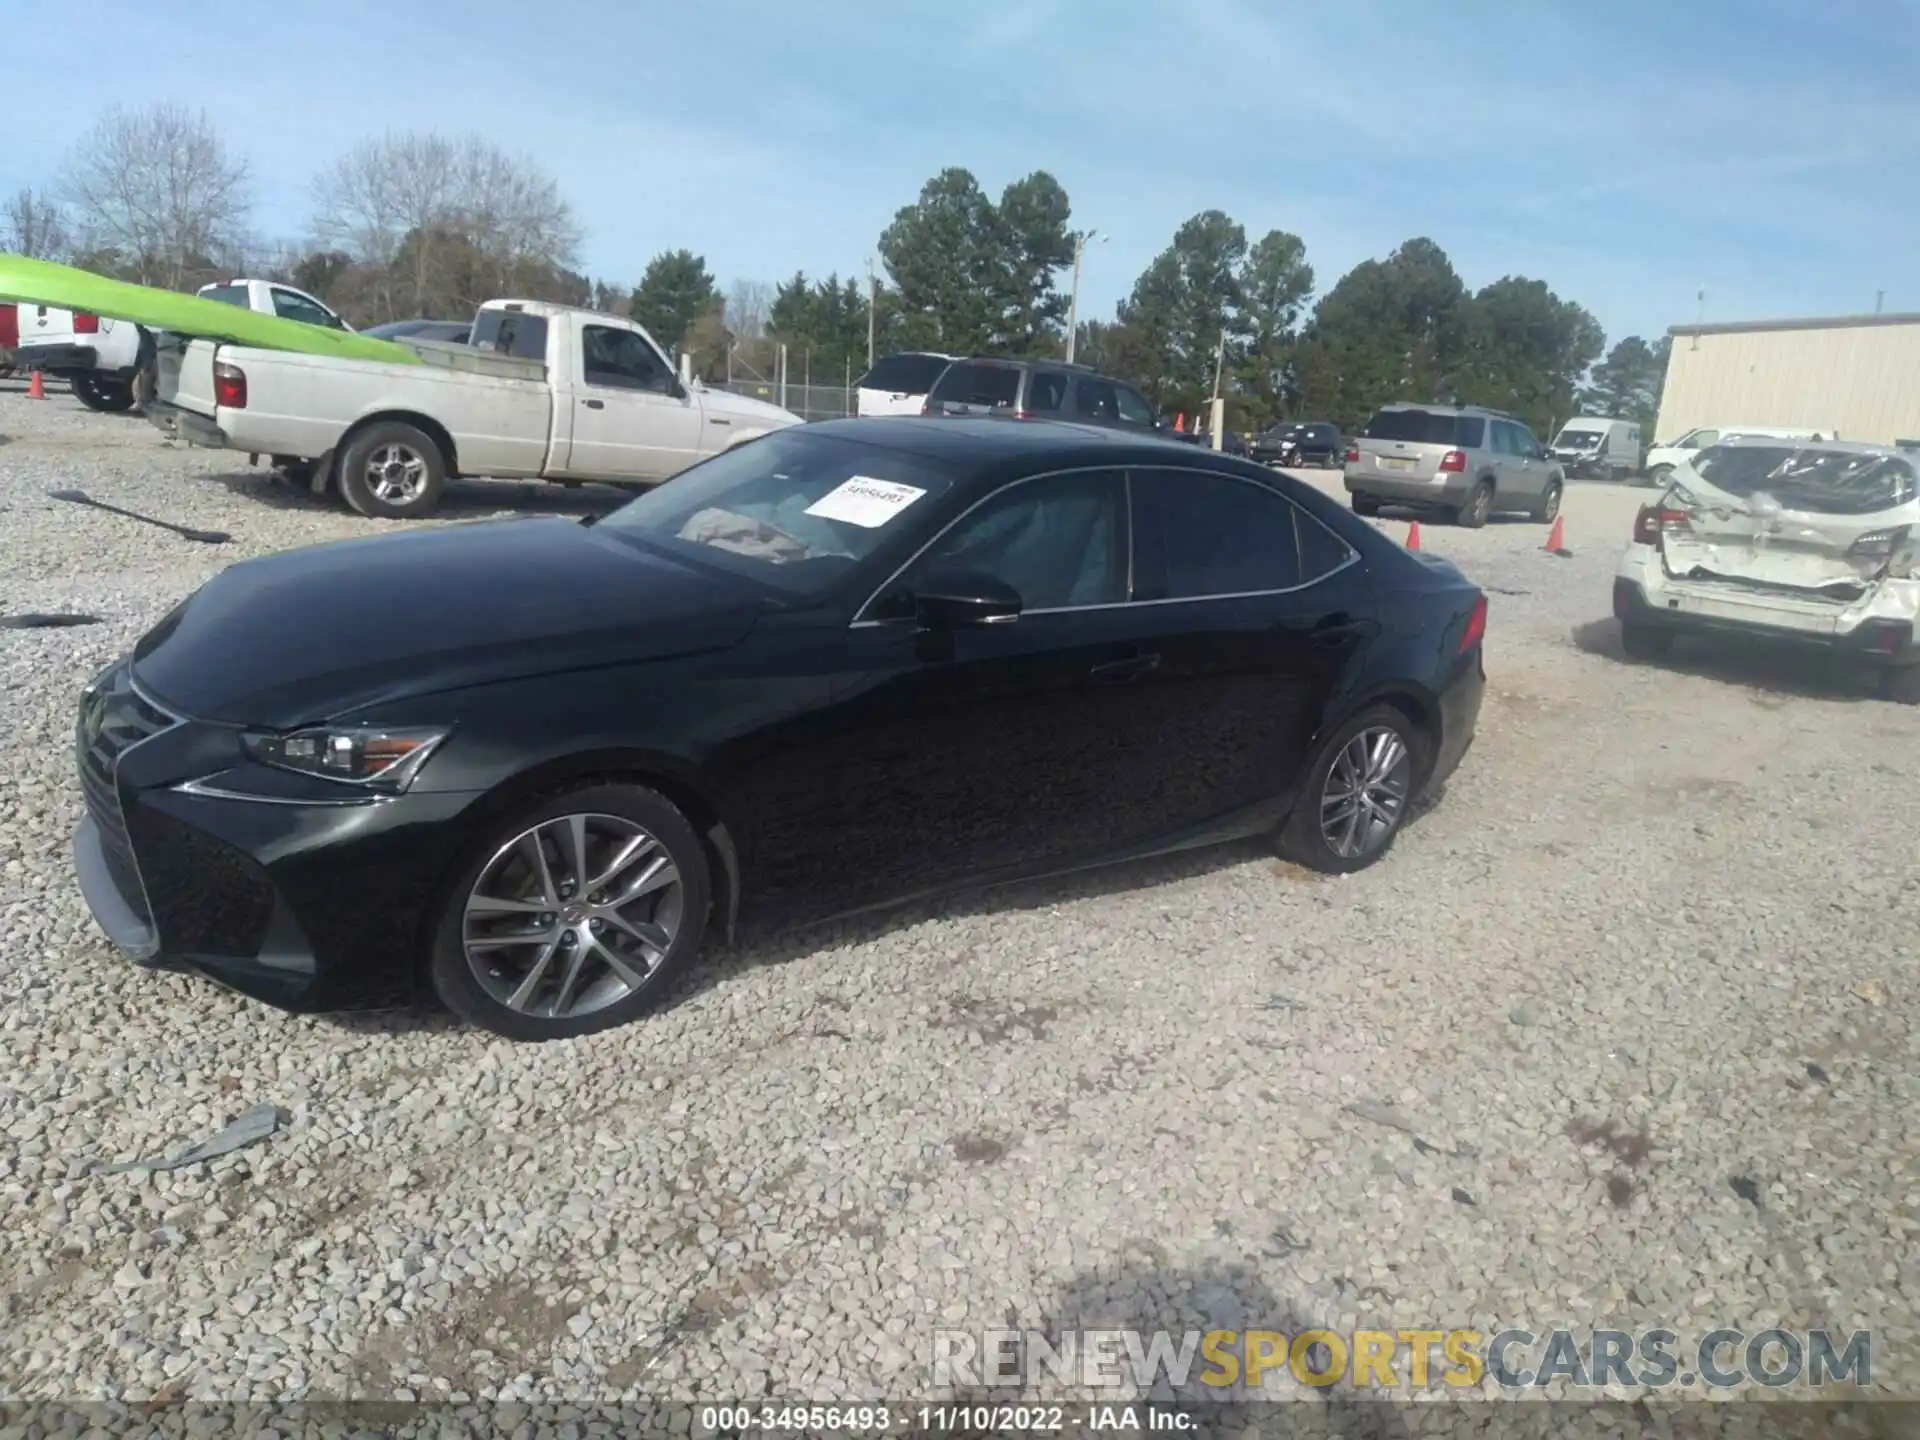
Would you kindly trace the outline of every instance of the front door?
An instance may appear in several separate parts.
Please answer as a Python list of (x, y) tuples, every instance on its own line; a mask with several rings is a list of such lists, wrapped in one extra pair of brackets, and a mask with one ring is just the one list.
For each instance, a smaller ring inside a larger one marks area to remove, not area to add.
[(1329, 698), (1376, 629), (1365, 575), (1350, 547), (1271, 485), (1220, 472), (1168, 468), (1136, 471), (1132, 474), (1135, 622), (1141, 649), (1156, 660), (1144, 682), (1127, 690), (1125, 724), (1162, 763), (1139, 769), (1126, 820), (1134, 839), (1239, 828), (1278, 820), (1280, 807), (1296, 784)]
[(693, 463), (701, 453), (703, 418), (698, 398), (680, 388), (670, 366), (638, 332), (615, 327), (588, 324), (581, 327), (575, 384), (570, 395), (556, 395), (554, 403), (571, 405), (571, 444), (563, 473), (571, 477), (604, 480), (656, 480), (666, 478)]
[[(790, 919), (852, 909), (1003, 872), (1030, 870), (1100, 849), (1135, 761), (1110, 723), (1117, 678), (1131, 672), (1124, 481), (1117, 471), (1088, 471), (1017, 481), (960, 517), (874, 599), (847, 633), (840, 694), (798, 764), (807, 767), (805, 814), (763, 815), (748, 873), (756, 909)], [(943, 574), (991, 575), (1022, 595), (1023, 611), (1013, 623), (928, 632), (910, 616), (913, 588)]]

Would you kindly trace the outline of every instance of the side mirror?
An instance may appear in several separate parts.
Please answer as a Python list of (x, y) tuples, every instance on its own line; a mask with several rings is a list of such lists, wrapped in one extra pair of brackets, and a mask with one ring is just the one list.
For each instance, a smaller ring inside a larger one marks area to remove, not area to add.
[(977, 574), (951, 573), (933, 576), (913, 591), (914, 617), (922, 627), (931, 630), (946, 630), (1013, 623), (1021, 613), (1022, 599), (1013, 587), (996, 578)]

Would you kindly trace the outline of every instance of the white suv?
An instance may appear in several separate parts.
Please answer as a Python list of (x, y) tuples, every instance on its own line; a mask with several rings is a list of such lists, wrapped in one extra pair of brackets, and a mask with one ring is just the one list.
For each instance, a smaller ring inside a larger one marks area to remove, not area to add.
[(930, 352), (901, 352), (881, 358), (856, 383), (855, 414), (862, 417), (885, 415), (919, 415), (927, 393), (956, 357)]

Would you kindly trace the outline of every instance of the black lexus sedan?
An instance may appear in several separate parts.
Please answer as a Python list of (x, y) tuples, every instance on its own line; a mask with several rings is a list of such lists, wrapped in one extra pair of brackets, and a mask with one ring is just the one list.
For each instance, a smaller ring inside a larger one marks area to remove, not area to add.
[(635, 1018), (711, 935), (810, 921), (925, 894), (1270, 833), (1295, 861), (1335, 873), (1379, 861), (1414, 803), (1451, 773), (1472, 741), (1482, 690), (1486, 598), (1446, 561), (1403, 549), (1313, 490), (1245, 461), (1113, 430), (1062, 424), (874, 418), (787, 428), (720, 454), (593, 523), (538, 517), (415, 529), (234, 564), (182, 603), (83, 693), (76, 748), (87, 811), (74, 841), (79, 883), (101, 927), (141, 964), (190, 969), (260, 1000), (297, 1011), (390, 1007), (435, 993), (466, 1019), (520, 1040), (576, 1036)]

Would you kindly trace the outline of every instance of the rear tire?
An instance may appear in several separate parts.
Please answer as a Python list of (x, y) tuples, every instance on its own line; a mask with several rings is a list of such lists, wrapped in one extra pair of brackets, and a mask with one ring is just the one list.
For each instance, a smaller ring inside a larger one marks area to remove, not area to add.
[(1657, 660), (1669, 654), (1674, 643), (1674, 633), (1671, 629), (1642, 622), (1622, 621), (1620, 625), (1622, 648), (1629, 659), (1638, 662)]
[(1880, 672), (1878, 690), (1882, 699), (1905, 705), (1920, 704), (1920, 666), (1888, 667)]
[(371, 518), (404, 520), (423, 518), (436, 510), (446, 479), (446, 462), (437, 443), (417, 427), (399, 421), (374, 424), (356, 435), (342, 453), (338, 471), (341, 494), (356, 512)]
[(72, 391), (86, 408), (100, 413), (123, 413), (132, 409), (135, 402), (134, 390), (130, 381), (92, 374), (82, 374), (70, 381)]
[[(1278, 833), (1278, 849), (1286, 859), (1326, 874), (1349, 874), (1371, 866), (1388, 853), (1431, 766), (1431, 745), (1427, 736), (1400, 709), (1384, 704), (1368, 707), (1342, 725), (1322, 744), (1308, 768), (1294, 810)], [(1396, 746), (1400, 757), (1374, 785), (1349, 786), (1348, 777), (1368, 778), (1360, 766), (1369, 756), (1385, 760)], [(1360, 817), (1361, 830), (1348, 832), (1343, 796), (1363, 789), (1369, 800)], [(1350, 853), (1339, 842), (1347, 838), (1358, 843)]]
[(1463, 528), (1478, 529), (1484, 526), (1491, 512), (1494, 498), (1494, 487), (1491, 481), (1483, 479), (1476, 486), (1468, 502), (1454, 512), (1454, 522)]
[(1354, 494), (1351, 498), (1351, 510), (1358, 516), (1365, 518), (1377, 516), (1380, 510), (1380, 503), (1373, 498), (1359, 494)]
[[(554, 795), (491, 826), (446, 893), (430, 956), (431, 982), (442, 1001), (461, 1019), (513, 1040), (540, 1042), (590, 1034), (627, 1023), (651, 1008), (701, 946), (710, 913), (711, 877), (705, 850), (681, 811), (657, 792), (633, 783), (597, 783)], [(617, 893), (652, 876), (659, 884), (618, 908), (622, 921), (590, 919), (592, 894)], [(542, 941), (497, 943), (523, 919), (531, 933), (569, 937), (548, 954)], [(525, 863), (524, 841), (531, 834), (548, 870), (547, 895), (540, 897), (541, 879)], [(544, 908), (540, 911), (469, 910), (475, 896), (514, 906), (520, 894)], [(667, 943), (649, 960), (628, 927), (656, 935)], [(622, 844), (643, 838), (653, 843), (615, 869)], [(570, 834), (586, 836), (588, 857), (577, 865), (568, 854)], [(483, 946), (469, 947), (469, 926), (478, 926)], [(483, 955), (484, 980), (468, 956)], [(609, 946), (617, 946), (618, 967), (604, 957)], [(666, 881), (652, 870), (664, 857)], [(582, 956), (571, 974), (567, 968), (574, 954)], [(510, 1002), (524, 988), (519, 1006)]]

